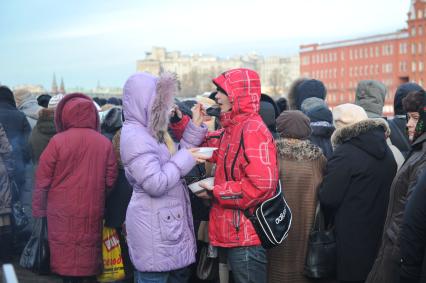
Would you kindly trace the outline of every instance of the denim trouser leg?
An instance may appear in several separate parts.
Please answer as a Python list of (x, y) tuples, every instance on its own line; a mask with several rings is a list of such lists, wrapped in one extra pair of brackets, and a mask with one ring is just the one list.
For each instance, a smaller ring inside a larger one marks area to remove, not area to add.
[(135, 271), (135, 277), (134, 282), (137, 283), (187, 283), (190, 277), (190, 271), (191, 273), (189, 266), (184, 268), (167, 272), (145, 272)]
[(237, 283), (267, 283), (267, 264), (266, 251), (263, 247), (259, 246), (252, 246), (250, 247), (227, 248), (228, 261), (231, 267), (234, 280)]

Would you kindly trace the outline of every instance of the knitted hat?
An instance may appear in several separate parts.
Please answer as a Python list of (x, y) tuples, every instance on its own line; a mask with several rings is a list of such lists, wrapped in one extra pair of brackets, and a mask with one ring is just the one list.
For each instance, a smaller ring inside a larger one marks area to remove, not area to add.
[(327, 92), (325, 85), (320, 81), (319, 80), (311, 79), (307, 79), (309, 80), (305, 80), (298, 85), (295, 90), (296, 91), (296, 95), (295, 99), (297, 109), (301, 109), (301, 105), (304, 100), (311, 97), (316, 97), (324, 100), (326, 96)]
[(51, 108), (56, 108), (60, 101), (63, 99), (64, 95), (62, 94), (59, 94), (55, 95), (50, 99), (48, 104), (48, 108), (53, 109)]
[(402, 101), (410, 92), (422, 90), (422, 87), (415, 83), (405, 83), (401, 85), (400, 85), (396, 91), (394, 99), (394, 114), (397, 115), (405, 115), (407, 111), (404, 111)]
[(382, 117), (384, 102), (385, 104), (385, 99), (387, 92), (386, 86), (382, 83), (378, 81), (370, 80), (359, 81), (356, 92), (355, 104), (362, 107), (366, 112), (369, 118), (378, 118)]
[(352, 124), (368, 119), (367, 113), (366, 112), (363, 108), (359, 106), (354, 104), (346, 103), (347, 104), (342, 104), (335, 107), (332, 112), (334, 121), (333, 121), (336, 128), (337, 129), (352, 125)]
[(310, 97), (312, 98), (305, 99), (302, 104), (301, 107), (302, 112), (309, 117), (311, 122), (320, 122), (325, 121), (331, 124), (333, 120), (332, 114), (324, 100), (314, 97)]
[(276, 126), (278, 134), (283, 138), (306, 139), (311, 135), (310, 121), (308, 117), (300, 111), (296, 110), (290, 110), (288, 111), (283, 111), (280, 115), (276, 120)]

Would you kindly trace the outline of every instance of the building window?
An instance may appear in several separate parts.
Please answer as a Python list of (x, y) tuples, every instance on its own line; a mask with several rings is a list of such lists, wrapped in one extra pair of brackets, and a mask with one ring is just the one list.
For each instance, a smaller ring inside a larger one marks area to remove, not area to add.
[(380, 50), (378, 46), (377, 45), (375, 49), (376, 57), (379, 57), (380, 55)]
[(379, 74), (379, 66), (377, 63), (375, 66), (375, 73), (378, 74)]
[(424, 63), (423, 62), (419, 62), (418, 65), (418, 71), (421, 72), (424, 70)]
[(419, 26), (418, 29), (418, 33), (420, 36), (423, 35), (423, 26)]
[(356, 48), (354, 51), (354, 59), (357, 60), (358, 58), (358, 51)]
[(416, 36), (416, 27), (413, 27), (411, 30), (411, 34), (412, 36)]
[(405, 61), (401, 61), (403, 62), (400, 62), (400, 66), (398, 67), (400, 67), (400, 71), (402, 72), (406, 72), (407, 70), (407, 63)]
[(414, 43), (412, 44), (412, 48), (411, 52), (412, 54), (416, 54), (416, 43)]
[(342, 61), (345, 59), (344, 52), (343, 50), (341, 53), (341, 57), (340, 55)]
[(407, 52), (407, 43), (400, 43), (399, 50), (400, 54), (406, 54)]
[(417, 17), (419, 19), (423, 18), (423, 11), (422, 10), (418, 10)]
[(412, 72), (416, 72), (416, 62), (412, 62)]
[(370, 57), (373, 57), (374, 56), (374, 52), (373, 47), (370, 47)]
[(359, 58), (362, 59), (363, 59), (363, 49), (359, 49)]
[(423, 52), (423, 44), (422, 43), (418, 43), (418, 47), (417, 52), (420, 54), (424, 53)]
[(349, 76), (352, 77), (353, 75), (353, 70), (351, 66), (349, 69)]

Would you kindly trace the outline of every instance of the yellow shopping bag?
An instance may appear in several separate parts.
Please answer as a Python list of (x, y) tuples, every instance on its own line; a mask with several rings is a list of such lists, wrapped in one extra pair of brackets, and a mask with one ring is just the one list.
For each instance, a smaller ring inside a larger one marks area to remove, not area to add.
[(96, 278), (100, 282), (111, 282), (124, 279), (125, 278), (125, 274), (119, 239), (117, 234), (116, 229), (103, 226), (102, 248), (103, 266), (103, 273)]

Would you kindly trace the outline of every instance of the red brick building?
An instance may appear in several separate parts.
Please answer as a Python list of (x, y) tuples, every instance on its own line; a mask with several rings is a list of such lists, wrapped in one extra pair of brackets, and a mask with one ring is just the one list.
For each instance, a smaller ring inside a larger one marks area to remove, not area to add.
[(424, 87), (426, 82), (426, 0), (412, 0), (407, 22), (408, 27), (396, 32), (322, 44), (312, 44), (300, 46), (300, 76), (315, 78), (324, 82), (328, 91), (327, 100), (330, 107), (347, 102), (354, 102), (357, 83), (362, 80), (372, 79), (380, 81), (388, 87), (388, 94), (384, 111), (385, 115), (393, 115), (393, 99), (395, 91), (400, 84), (408, 81), (415, 82)]

